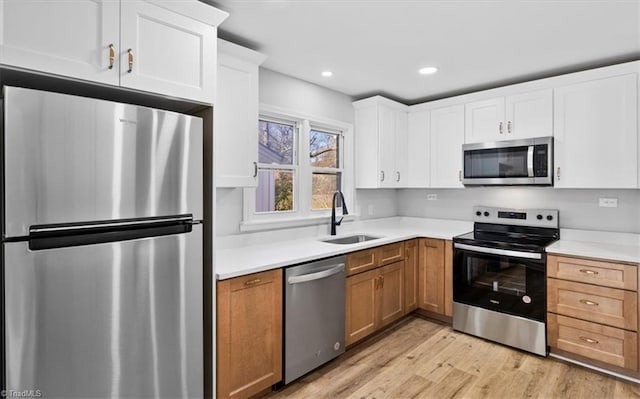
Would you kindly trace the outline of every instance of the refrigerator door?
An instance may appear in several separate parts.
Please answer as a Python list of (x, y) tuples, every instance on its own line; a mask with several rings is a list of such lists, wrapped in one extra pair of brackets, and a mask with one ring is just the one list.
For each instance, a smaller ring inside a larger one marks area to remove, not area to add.
[(30, 225), (36, 225), (189, 214), (196, 220), (202, 220), (203, 174), (202, 119), (154, 109), (54, 93), (11, 87), (4, 87), (4, 130), (5, 224), (3, 233), (8, 237), (27, 236)]
[(202, 225), (194, 225), (193, 232), (159, 237), (75, 247), (30, 251), (27, 242), (8, 242), (3, 244), (5, 306), (6, 390), (39, 390), (43, 397), (85, 398), (129, 397), (134, 398), (160, 397), (167, 398), (203, 397), (203, 381)]

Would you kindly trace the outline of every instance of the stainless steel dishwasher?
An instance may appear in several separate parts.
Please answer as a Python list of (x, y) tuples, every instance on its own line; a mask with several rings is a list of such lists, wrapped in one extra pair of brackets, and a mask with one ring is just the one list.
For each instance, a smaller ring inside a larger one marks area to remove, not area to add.
[(345, 294), (346, 280), (344, 255), (286, 268), (285, 273), (285, 308), (284, 383), (287, 384), (344, 352), (345, 322)]

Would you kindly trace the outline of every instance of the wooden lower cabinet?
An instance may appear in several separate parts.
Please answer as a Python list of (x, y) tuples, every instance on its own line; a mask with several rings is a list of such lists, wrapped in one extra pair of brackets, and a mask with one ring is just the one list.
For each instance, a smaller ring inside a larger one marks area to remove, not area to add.
[(386, 266), (348, 277), (346, 287), (346, 326), (345, 339), (346, 345), (350, 345), (362, 339), (398, 319), (404, 315), (404, 260)]
[(421, 238), (419, 241), (419, 293), (418, 308), (438, 314), (445, 314), (445, 241), (438, 239)]
[(282, 379), (282, 270), (279, 269), (217, 282), (217, 398), (246, 398), (265, 390)]
[(418, 240), (416, 239), (405, 241), (405, 261), (404, 268), (405, 284), (404, 288), (405, 296), (404, 301), (405, 315), (418, 308), (418, 282), (419, 278), (418, 271), (419, 271), (418, 264)]

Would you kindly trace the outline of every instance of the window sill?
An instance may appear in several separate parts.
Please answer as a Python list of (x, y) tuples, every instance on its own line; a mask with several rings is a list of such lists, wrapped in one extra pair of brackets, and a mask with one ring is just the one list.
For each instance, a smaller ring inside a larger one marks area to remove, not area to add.
[[(316, 216), (270, 220), (250, 221), (244, 221), (240, 223), (240, 232), (254, 232), (270, 230), (292, 228), (326, 224), (330, 224), (330, 216), (323, 215), (321, 216)], [(359, 216), (358, 214), (350, 214), (345, 216), (344, 217), (344, 222), (348, 222), (356, 220)], [(336, 217), (339, 218), (343, 216), (339, 215)]]

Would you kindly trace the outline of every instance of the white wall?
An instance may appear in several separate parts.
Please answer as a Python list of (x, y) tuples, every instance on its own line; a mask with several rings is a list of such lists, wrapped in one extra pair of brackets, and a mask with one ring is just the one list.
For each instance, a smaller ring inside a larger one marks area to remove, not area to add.
[[(476, 187), (478, 188), (429, 190), (417, 189), (397, 190), (397, 203), (398, 215), (463, 220), (472, 219), (471, 208), (476, 205), (517, 208), (539, 208), (558, 209), (560, 213), (560, 228), (568, 228), (636, 233), (640, 233), (640, 190), (567, 190), (544, 187)], [(618, 208), (598, 208), (599, 197), (618, 198), (619, 202)], [(438, 199), (434, 201), (427, 201), (427, 194), (438, 194)]]
[[(288, 109), (301, 113), (353, 124), (355, 115), (352, 104), (352, 99), (347, 95), (267, 69), (260, 68), (259, 100), (261, 104)], [(243, 216), (243, 189), (219, 188), (216, 191), (216, 235), (221, 237), (240, 233), (239, 226)], [(356, 207), (355, 211), (360, 213), (362, 219), (379, 218), (397, 215), (396, 202), (396, 194), (394, 190), (356, 190)]]

